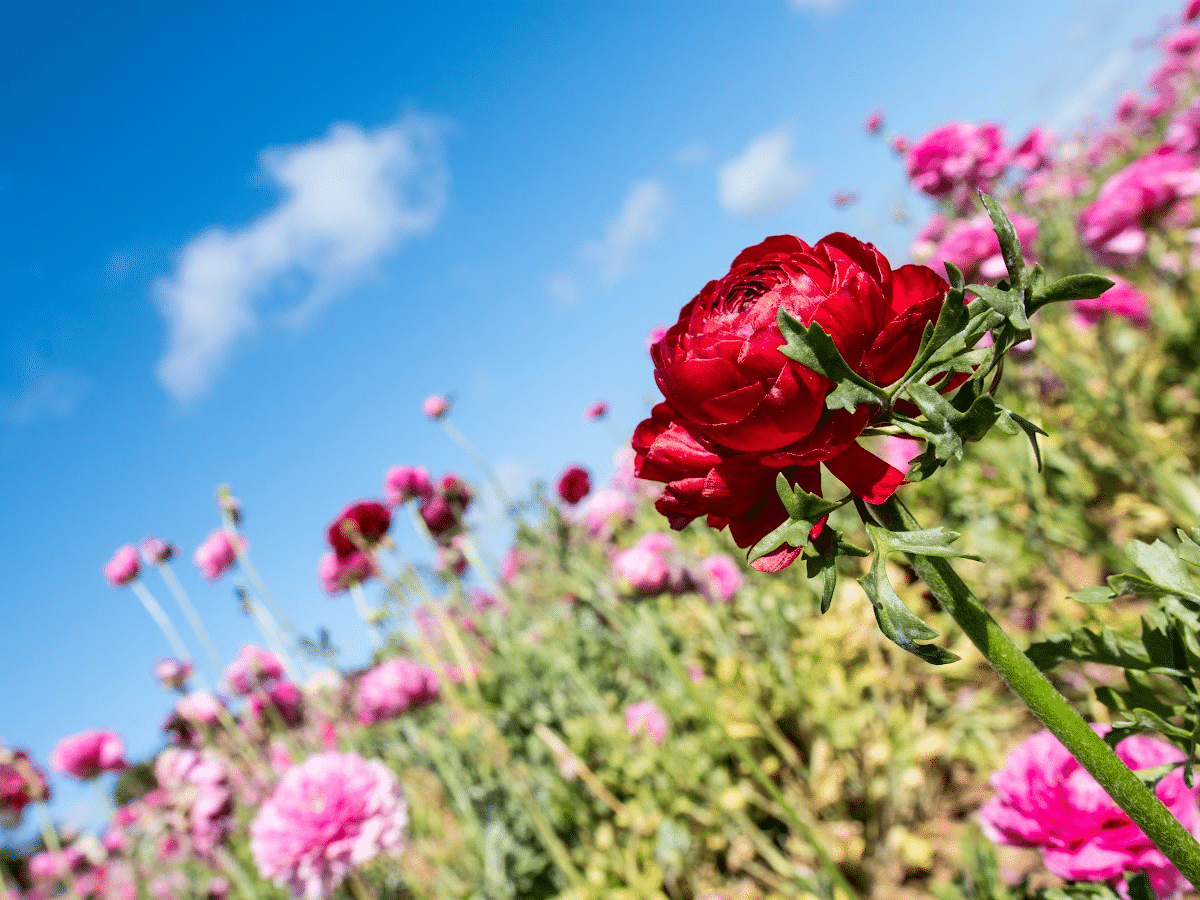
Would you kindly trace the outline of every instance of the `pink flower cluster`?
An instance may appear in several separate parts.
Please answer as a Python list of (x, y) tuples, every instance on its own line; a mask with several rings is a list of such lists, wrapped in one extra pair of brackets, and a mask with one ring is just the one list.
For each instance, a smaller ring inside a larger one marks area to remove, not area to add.
[(313, 756), (288, 770), (250, 824), (250, 849), (257, 868), (265, 878), (310, 900), (330, 897), (348, 874), (381, 854), (396, 855), (402, 851), (408, 811), (394, 774), (379, 760), (366, 760), (357, 754), (330, 751)]
[(207, 858), (231, 833), (234, 826), (234, 798), (226, 766), (214, 756), (195, 749), (168, 747), (155, 759), (154, 770), (158, 785), (167, 791), (171, 804), (181, 817), (176, 829), (186, 837), (194, 851)]
[[(967, 283), (994, 282), (1006, 276), (1006, 268), (992, 222), (985, 213), (966, 219), (949, 220), (937, 215), (918, 235), (912, 249), (914, 259), (944, 272), (944, 263), (952, 263), (961, 270)], [(1034, 247), (1038, 237), (1038, 223), (1031, 218), (1015, 212), (1010, 217), (1025, 254), (1027, 264), (1032, 264)]]
[(356, 697), (357, 714), (360, 722), (368, 724), (394, 718), (414, 707), (434, 701), (440, 696), (440, 688), (436, 672), (430, 668), (405, 658), (396, 658), (381, 663), (363, 675), (358, 683)]
[(241, 648), (236, 659), (226, 670), (225, 677), (230, 689), (239, 696), (244, 696), (259, 688), (268, 687), (283, 677), (283, 667), (278, 657), (272, 652), (255, 644), (247, 644)]
[[(1183, 877), (1050, 732), (1042, 730), (1011, 752), (1003, 769), (990, 778), (998, 794), (979, 810), (984, 832), (995, 843), (1040, 849), (1047, 868), (1062, 878), (1115, 883), (1125, 875), (1145, 870), (1158, 897), (1169, 897), (1189, 887)], [(1115, 754), (1133, 770), (1148, 769), (1183, 760), (1183, 753), (1161, 739), (1134, 735), (1118, 743)], [(1200, 835), (1200, 815), (1197, 810), (1196, 790), (1185, 787), (1181, 770), (1177, 769), (1158, 782), (1156, 794), (1187, 830)], [(1107, 726), (1092, 727), (1100, 735), (1107, 733)]]
[(906, 162), (910, 185), (934, 198), (954, 195), (958, 200), (968, 199), (975, 190), (989, 190), (1003, 174), (1009, 162), (1009, 155), (1005, 149), (1000, 128), (993, 124), (952, 123), (937, 128), (909, 149)]

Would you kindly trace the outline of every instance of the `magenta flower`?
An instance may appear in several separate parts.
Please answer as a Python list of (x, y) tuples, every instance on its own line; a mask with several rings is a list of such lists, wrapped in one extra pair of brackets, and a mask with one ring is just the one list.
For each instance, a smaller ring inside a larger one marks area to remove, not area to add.
[(591, 491), (591, 475), (583, 466), (571, 465), (560, 476), (556, 485), (558, 496), (566, 503), (573, 506), (579, 503)]
[(102, 567), (106, 579), (115, 587), (126, 585), (138, 576), (140, 568), (137, 550), (130, 543), (117, 548), (110, 560)]
[(666, 718), (662, 711), (651, 701), (647, 700), (634, 703), (626, 708), (624, 717), (626, 730), (633, 738), (644, 734), (660, 747), (665, 741), (669, 730), (669, 726)]
[(951, 123), (935, 129), (910, 148), (906, 164), (911, 185), (930, 196), (943, 197), (953, 194), (961, 199), (978, 190), (989, 190), (1004, 173), (1009, 161), (999, 126), (992, 124)]
[(38, 769), (26, 751), (20, 750), (10, 750), (0, 745), (0, 825), (13, 828), (18, 824), (26, 807), (32, 803), (47, 800), (50, 795), (48, 782), (43, 772)]
[(597, 421), (603, 418), (607, 415), (609, 408), (607, 403), (603, 401), (598, 401), (593, 404), (585, 411), (584, 416), (585, 420), (590, 421)]
[[(997, 237), (990, 219), (985, 213), (965, 220), (958, 220), (947, 224), (938, 216), (919, 235), (913, 247), (914, 257), (940, 270), (944, 270), (944, 263), (951, 262), (961, 270), (968, 284), (1002, 279), (1007, 273)], [(1010, 217), (1029, 265), (1033, 260), (1032, 249), (1038, 238), (1038, 223), (1031, 218), (1015, 212)]]
[(166, 688), (182, 691), (195, 668), (193, 663), (172, 658), (166, 658), (158, 662), (155, 667), (155, 677)]
[(121, 738), (113, 732), (105, 730), (90, 730), (59, 740), (51, 755), (51, 764), (61, 772), (81, 779), (90, 780), (107, 771), (121, 771), (128, 767), (124, 757), (124, 744)]
[(1113, 276), (1114, 286), (1099, 297), (1092, 299), (1075, 300), (1072, 304), (1073, 318), (1081, 325), (1088, 326), (1095, 325), (1104, 315), (1114, 315), (1122, 318), (1135, 325), (1143, 325), (1149, 322), (1149, 303), (1143, 294), (1132, 284), (1118, 276)]
[(422, 466), (396, 466), (388, 470), (385, 477), (385, 496), (389, 505), (394, 507), (416, 498), (427, 500), (433, 496), (434, 488), (428, 470)]
[[(979, 810), (985, 835), (994, 843), (1039, 849), (1049, 871), (1067, 879), (1114, 883), (1125, 874), (1145, 870), (1158, 897), (1169, 897), (1189, 887), (1185, 879), (1048, 730), (1031, 736), (1010, 754), (1003, 769), (990, 778), (998, 794)], [(1134, 770), (1147, 769), (1184, 759), (1182, 752), (1159, 738), (1132, 735), (1116, 745), (1117, 756)], [(1181, 770), (1177, 769), (1158, 782), (1156, 794), (1185, 828), (1195, 834), (1200, 830), (1195, 791), (1185, 788)], [(1108, 726), (1092, 725), (1097, 734), (1107, 733)]]
[(283, 677), (283, 667), (278, 657), (272, 652), (255, 644), (247, 644), (240, 649), (237, 659), (226, 669), (225, 677), (232, 691), (237, 695), (244, 696), (259, 688), (267, 687)]
[(159, 564), (167, 561), (174, 557), (177, 549), (171, 544), (158, 536), (152, 536), (144, 539), (141, 543), (139, 549), (142, 560), (148, 564), (153, 565)]
[(439, 419), (445, 416), (449, 410), (450, 406), (450, 402), (447, 397), (439, 395), (430, 395), (423, 402), (423, 410), (426, 416), (432, 419)]
[(295, 684), (284, 679), (265, 688), (257, 690), (248, 696), (246, 710), (250, 720), (257, 728), (273, 728), (281, 725), (287, 728), (295, 728), (303, 723), (305, 708), (302, 694)]
[(1167, 128), (1165, 144), (1181, 152), (1196, 155), (1200, 148), (1200, 100), (1196, 100), (1175, 116)]
[(915, 459), (923, 454), (925, 449), (924, 442), (916, 439), (894, 435), (889, 435), (883, 439), (878, 454), (890, 465), (906, 473)]
[(663, 592), (667, 589), (670, 579), (670, 571), (667, 563), (662, 554), (644, 546), (636, 546), (617, 553), (612, 562), (613, 575), (624, 592), (639, 596), (647, 596)]
[(260, 875), (311, 900), (330, 897), (349, 872), (382, 854), (398, 855), (403, 849), (408, 810), (394, 775), (380, 760), (366, 761), (356, 753), (324, 752), (286, 771), (272, 796), (264, 803), (250, 825), (250, 848)]
[(863, 126), (864, 130), (867, 134), (872, 136), (880, 134), (884, 124), (885, 116), (884, 111), (880, 109), (872, 112), (865, 120)]
[(385, 661), (363, 675), (358, 682), (355, 705), (359, 721), (368, 724), (394, 718), (411, 708), (438, 700), (440, 688), (436, 672), (429, 667), (404, 658), (398, 658)]
[(390, 527), (392, 517), (391, 512), (385, 504), (372, 500), (364, 500), (351, 505), (341, 512), (327, 529), (327, 540), (339, 559), (346, 559), (360, 550), (348, 532), (357, 531), (358, 539), (369, 546), (376, 544), (386, 535)]
[(1053, 138), (1050, 132), (1039, 126), (1035, 126), (1017, 146), (1013, 151), (1011, 160), (1014, 165), (1029, 172), (1037, 171), (1046, 167), (1051, 161), (1051, 150), (1053, 143)]
[(726, 554), (718, 553), (705, 557), (700, 561), (699, 566), (705, 577), (707, 592), (711, 598), (727, 603), (732, 601), (744, 583), (741, 568), (735, 559)]
[[(224, 528), (218, 528), (211, 532), (195, 552), (194, 561), (207, 580), (214, 581), (231, 568), (237, 560), (237, 554)], [(243, 551), (247, 543), (244, 537), (238, 536), (240, 547)]]
[(1193, 216), (1191, 198), (1200, 193), (1200, 174), (1190, 156), (1170, 147), (1163, 146), (1131, 163), (1108, 179), (1091, 205), (1082, 211), (1079, 222), (1082, 240), (1100, 262), (1117, 268), (1140, 260), (1147, 247), (1146, 228), (1159, 223), (1179, 227), (1189, 224)]
[(350, 586), (367, 581), (378, 572), (370, 557), (358, 551), (341, 560), (333, 551), (323, 554), (318, 563), (318, 574), (321, 585), (328, 594), (333, 595), (345, 592)]
[(192, 846), (202, 855), (211, 854), (233, 831), (234, 798), (227, 769), (220, 760), (202, 751), (184, 748), (168, 747), (159, 754), (153, 766), (156, 782), (168, 792), (170, 804), (183, 814)]

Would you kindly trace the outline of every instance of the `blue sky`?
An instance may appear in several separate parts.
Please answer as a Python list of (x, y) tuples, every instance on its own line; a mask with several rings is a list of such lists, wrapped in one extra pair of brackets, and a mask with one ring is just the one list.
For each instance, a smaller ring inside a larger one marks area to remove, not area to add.
[[(383, 471), (400, 462), (481, 475), (419, 408), (427, 393), (454, 394), (453, 421), (515, 481), (551, 477), (572, 461), (607, 475), (618, 434), (628, 434), (654, 399), (645, 339), (745, 246), (784, 231), (812, 240), (837, 229), (874, 241), (900, 262), (927, 208), (905, 191), (898, 160), (860, 127), (872, 109), (886, 110), (889, 130), (917, 137), (945, 120), (1000, 121), (1014, 142), (1036, 121), (1067, 131), (1108, 112), (1119, 87), (1137, 84), (1156, 56), (1134, 38), (1156, 34), (1177, 3), (1095, 0), (911, 3), (888, 0), (747, 0), (743, 2), (481, 2), (306, 4), (11, 4), (0, 44), (0, 382), (0, 480), (4, 501), (0, 739), (45, 761), (57, 738), (89, 727), (117, 728), (136, 757), (155, 751), (170, 700), (150, 674), (168, 648), (131, 593), (108, 588), (99, 571), (116, 546), (157, 533), (180, 545), (179, 573), (227, 656), (255, 634), (232, 600), (232, 580), (208, 586), (189, 564), (192, 550), (217, 523), (214, 487), (228, 481), (244, 503), (253, 559), (304, 632), (327, 624), (349, 665), (363, 662), (369, 643), (347, 600), (324, 597), (314, 576), (326, 523), (349, 501), (380, 494)], [(57, 780), (62, 815), (87, 817), (88, 796)], [(600, 397), (612, 404), (612, 428), (583, 422), (582, 411)], [(829, 200), (838, 191), (858, 190), (862, 203), (840, 211)], [(405, 526), (397, 536), (414, 556), (423, 553)], [(908, 208), (913, 225), (892, 222), (897, 202)], [(153, 575), (146, 583), (172, 609)]]

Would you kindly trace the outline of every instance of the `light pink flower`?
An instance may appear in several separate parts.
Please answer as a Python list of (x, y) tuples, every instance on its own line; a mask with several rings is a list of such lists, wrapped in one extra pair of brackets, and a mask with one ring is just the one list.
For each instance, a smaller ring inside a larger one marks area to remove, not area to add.
[(449, 410), (450, 406), (450, 402), (447, 397), (439, 395), (430, 395), (423, 402), (423, 410), (426, 416), (432, 419), (439, 419), (445, 416)]
[(727, 603), (732, 601), (744, 583), (741, 568), (735, 559), (723, 552), (704, 557), (699, 564), (704, 574), (711, 598)]
[[(923, 241), (913, 246), (914, 257), (920, 251), (922, 260), (941, 271), (947, 261), (961, 269), (967, 284), (1002, 279), (1007, 272), (993, 224), (985, 213), (965, 220), (957, 220), (945, 226), (945, 231), (931, 249), (927, 242), (934, 232), (928, 229), (919, 236)], [(1032, 251), (1038, 236), (1038, 223), (1030, 217), (1014, 212), (1010, 217), (1029, 265), (1033, 259)]]
[(385, 496), (389, 505), (396, 506), (415, 498), (425, 500), (433, 496), (434, 490), (430, 474), (424, 466), (395, 466), (388, 470), (385, 477)]
[(669, 726), (666, 718), (662, 711), (651, 701), (647, 700), (634, 703), (626, 708), (624, 717), (626, 730), (631, 736), (636, 737), (643, 734), (648, 737), (656, 744), (660, 746), (664, 743), (669, 731)]
[(568, 504), (573, 506), (579, 503), (591, 491), (591, 476), (587, 469), (577, 465), (572, 465), (563, 471), (556, 483), (556, 490), (560, 498)]
[(1077, 323), (1084, 326), (1095, 325), (1104, 315), (1114, 315), (1125, 319), (1135, 325), (1143, 325), (1149, 322), (1149, 305), (1147, 299), (1134, 285), (1118, 276), (1112, 276), (1115, 285), (1098, 298), (1077, 300), (1072, 303), (1073, 316)]
[(626, 492), (611, 488), (605, 488), (591, 495), (580, 508), (579, 517), (584, 528), (592, 537), (605, 538), (609, 536), (619, 527), (633, 521), (636, 511), (633, 501)]
[(318, 577), (323, 588), (330, 596), (345, 592), (351, 585), (367, 581), (377, 573), (376, 567), (370, 557), (357, 551), (341, 560), (334, 551), (323, 554), (318, 563)]
[(1101, 263), (1118, 267), (1136, 262), (1143, 254), (1147, 245), (1146, 227), (1159, 223), (1180, 227), (1188, 224), (1193, 216), (1191, 198), (1200, 193), (1200, 173), (1191, 157), (1172, 148), (1163, 146), (1136, 160), (1108, 179), (1093, 202), (1080, 215), (1081, 239)]
[(277, 788), (250, 823), (250, 848), (260, 875), (311, 900), (330, 897), (349, 873), (381, 854), (398, 855), (403, 849), (408, 810), (394, 775), (380, 760), (367, 761), (357, 754), (328, 751), (314, 756), (285, 772)]
[(915, 144), (908, 152), (906, 163), (911, 186), (933, 197), (943, 197), (953, 194), (962, 198), (977, 190), (989, 190), (1005, 171), (1008, 160), (999, 126), (992, 124), (951, 123), (935, 129)]
[(194, 849), (202, 855), (209, 855), (229, 836), (233, 828), (234, 797), (226, 767), (219, 759), (204, 752), (186, 748), (168, 747), (160, 753), (154, 764), (155, 779), (168, 793), (171, 805), (182, 813), (187, 823), (186, 827)]
[(585, 420), (590, 421), (597, 421), (605, 417), (608, 412), (608, 404), (604, 401), (598, 401), (593, 404), (585, 411), (584, 416)]
[(411, 708), (434, 701), (440, 696), (440, 688), (436, 672), (429, 667), (405, 658), (396, 658), (381, 663), (363, 675), (358, 684), (355, 704), (359, 721), (368, 724), (396, 717)]
[(194, 670), (194, 663), (171, 658), (159, 660), (155, 667), (155, 676), (163, 686), (170, 689), (179, 690), (183, 689)]
[[(1188, 887), (1186, 880), (1048, 730), (1032, 736), (1010, 754), (1003, 769), (990, 778), (998, 794), (979, 810), (985, 835), (995, 843), (1039, 849), (1049, 871), (1066, 879), (1115, 883), (1124, 874), (1146, 870), (1158, 897), (1169, 897)], [(1179, 749), (1156, 737), (1132, 736), (1118, 743), (1115, 754), (1134, 770), (1147, 769), (1184, 759)], [(1156, 794), (1185, 828), (1194, 834), (1200, 832), (1195, 790), (1187, 789), (1178, 768), (1157, 783)], [(1107, 726), (1092, 725), (1097, 734), (1107, 733)]]
[(153, 565), (165, 562), (174, 557), (177, 549), (171, 544), (158, 536), (152, 536), (144, 539), (141, 543), (139, 549), (142, 560), (148, 564)]
[[(195, 552), (194, 561), (207, 580), (214, 581), (231, 568), (237, 560), (237, 554), (224, 528), (218, 528), (211, 532)], [(242, 550), (246, 545), (246, 539), (239, 535), (238, 540)]]
[(225, 677), (232, 691), (237, 695), (244, 696), (261, 687), (265, 687), (282, 678), (284, 673), (282, 663), (274, 653), (256, 644), (247, 644), (241, 648), (237, 657), (226, 670)]
[(660, 553), (645, 547), (635, 546), (618, 553), (613, 557), (612, 566), (614, 576), (624, 592), (640, 596), (652, 595), (663, 592), (668, 587), (670, 576), (668, 564)]
[(878, 135), (882, 130), (884, 123), (885, 115), (883, 110), (879, 109), (874, 111), (868, 115), (863, 124), (864, 131), (869, 135)]
[(175, 711), (179, 718), (192, 725), (199, 725), (212, 726), (217, 722), (224, 705), (220, 698), (207, 691), (195, 691), (182, 698), (177, 702)]
[(117, 549), (110, 560), (103, 567), (105, 578), (115, 587), (124, 585), (134, 580), (140, 572), (140, 568), (137, 550), (132, 544), (126, 544)]
[(127, 766), (124, 756), (124, 744), (121, 738), (113, 732), (105, 730), (90, 730), (59, 740), (51, 755), (51, 764), (61, 772), (82, 779), (92, 779), (104, 772), (124, 770)]

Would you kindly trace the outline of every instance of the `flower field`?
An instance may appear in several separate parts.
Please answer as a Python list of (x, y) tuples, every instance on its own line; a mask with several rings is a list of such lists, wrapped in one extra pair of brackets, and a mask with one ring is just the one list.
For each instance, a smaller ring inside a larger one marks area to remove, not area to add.
[[(1124, 95), (1110, 119), (1068, 137), (1037, 128), (1013, 141), (995, 123), (949, 123), (916, 140), (891, 131), (881, 111), (863, 129), (937, 211), (919, 230), (910, 260), (886, 259), (867, 235), (773, 236), (712, 267), (712, 280), (649, 343), (660, 399), (616, 453), (611, 479), (562, 459), (561, 477), (524, 497), (410, 459), (379, 475), (379, 497), (354, 500), (327, 523), (318, 579), (328, 595), (355, 607), (377, 646), (371, 666), (346, 670), (322, 639), (298, 634), (255, 561), (238, 498), (221, 488), (209, 537), (185, 560), (165, 537), (119, 547), (102, 571), (115, 590), (132, 592), (162, 629), (166, 656), (152, 674), (174, 698), (156, 755), (130, 759), (120, 736), (102, 729), (65, 736), (48, 760), (0, 745), (0, 898), (222, 898), (748, 900), (869, 897), (992, 900), (1184, 896), (1200, 867), (1200, 786), (1194, 782), (1200, 714), (1200, 306), (1200, 2), (1190, 2), (1161, 43), (1161, 63), (1141, 93)], [(233, 582), (262, 639), (224, 660), (172, 566), (193, 564), (212, 582)], [(117, 772), (107, 825), (96, 834), (56, 826), (48, 803), (61, 779), (91, 780)], [(511, 545), (484, 547), (472, 518), (484, 487), (506, 503)], [(422, 413), (463, 444), (448, 397), (431, 396)], [(415, 562), (393, 536), (405, 519), (428, 541)], [(206, 685), (194, 664), (203, 655), (225, 678)], [(609, 412), (600, 401), (583, 413), (599, 423)]]

